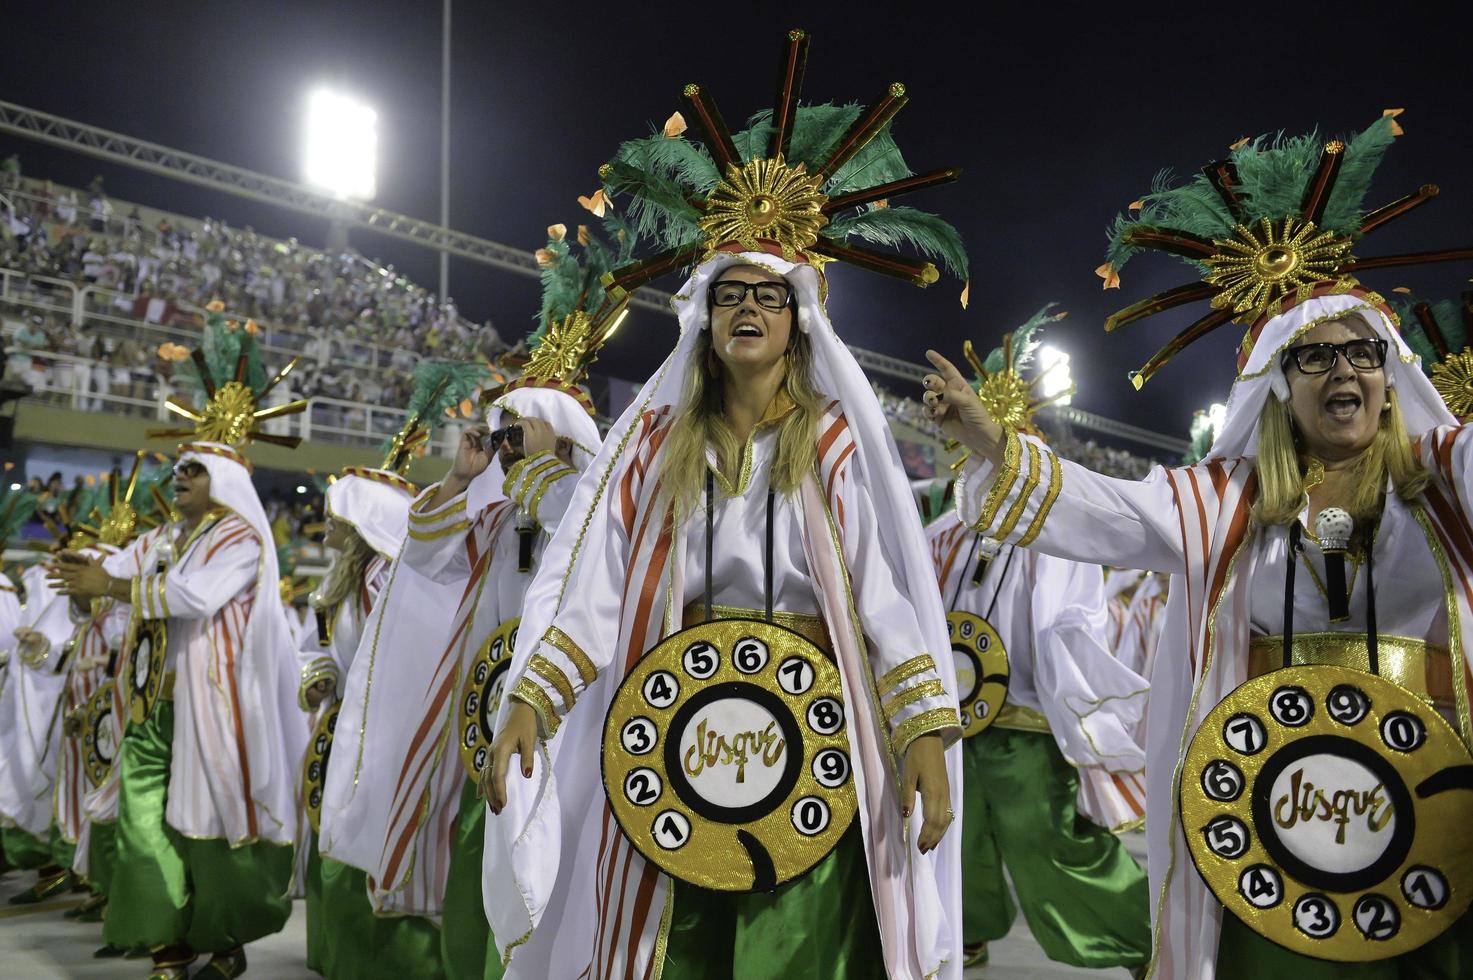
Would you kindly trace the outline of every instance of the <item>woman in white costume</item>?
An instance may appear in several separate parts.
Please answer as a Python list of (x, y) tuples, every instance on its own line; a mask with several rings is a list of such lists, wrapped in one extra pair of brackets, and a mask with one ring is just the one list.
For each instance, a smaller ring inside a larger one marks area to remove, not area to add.
[[(997, 425), (950, 362), (934, 352), (924, 398), (934, 419), (977, 453), (957, 494), (960, 515), (974, 529), (1012, 542), (1036, 528), (1035, 548), (1060, 557), (1171, 573), (1161, 653), (1152, 665), (1148, 749), (1149, 839), (1155, 942), (1150, 976), (1173, 980), (1225, 977), (1343, 978), (1454, 977), (1473, 971), (1473, 933), (1460, 913), (1468, 899), (1443, 900), (1444, 917), (1409, 893), (1405, 907), (1367, 916), (1388, 897), (1317, 895), (1281, 902), (1288, 866), (1266, 869), (1275, 885), (1262, 893), (1232, 883), (1216, 890), (1199, 876), (1201, 831), (1185, 825), (1176, 803), (1201, 791), (1183, 773), (1200, 725), (1217, 704), (1284, 662), (1358, 667), (1377, 666), (1412, 704), (1434, 704), (1468, 739), (1467, 668), (1473, 548), (1468, 535), (1469, 442), (1419, 368), (1381, 298), (1355, 282), (1350, 243), (1434, 193), (1434, 187), (1374, 213), (1360, 210), (1369, 178), (1397, 127), (1388, 116), (1347, 144), (1306, 139), (1249, 142), (1187, 187), (1150, 194), (1138, 219), (1117, 224), (1113, 269), (1138, 247), (1160, 247), (1186, 255), (1208, 268), (1207, 285), (1158, 296), (1112, 318), (1112, 327), (1188, 300), (1213, 298), (1214, 311), (1150, 361), (1136, 385), (1194, 337), (1238, 314), (1249, 323), (1223, 428), (1201, 464), (1156, 472), (1140, 483), (1107, 478), (1056, 457), (1046, 446)], [(1381, 949), (1398, 934), (1390, 922), (1426, 930), (1420, 946), (1389, 958)], [(1460, 256), (1450, 251), (1370, 260), (1369, 267)], [(1351, 519), (1356, 524), (1348, 555), (1327, 534)], [(1314, 943), (1332, 940), (1353, 945), (1351, 955), (1316, 956)], [(1463, 850), (1462, 830), (1425, 828), (1445, 846)], [(1336, 596), (1335, 565), (1349, 561), (1349, 591)], [(1409, 763), (1387, 743), (1375, 752), (1396, 770)], [(1251, 739), (1235, 743), (1243, 761), (1264, 745)], [(1240, 775), (1219, 792), (1234, 800), (1243, 792)], [(1301, 836), (1296, 853), (1320, 859)], [(1448, 727), (1454, 754), (1467, 751)], [(1255, 836), (1278, 833), (1255, 822)], [(1397, 883), (1374, 889), (1395, 896)]]

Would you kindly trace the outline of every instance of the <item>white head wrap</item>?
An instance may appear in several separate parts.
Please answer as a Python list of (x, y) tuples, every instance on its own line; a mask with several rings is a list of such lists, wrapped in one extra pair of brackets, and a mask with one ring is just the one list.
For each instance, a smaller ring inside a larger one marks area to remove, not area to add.
[[(587, 469), (597, 455), (601, 440), (596, 422), (582, 403), (566, 392), (544, 387), (522, 387), (496, 397), (487, 416), (487, 423), (493, 431), (515, 418), (532, 417), (548, 422), (558, 436), (568, 438), (572, 443), (571, 458), (572, 466), (581, 473)], [(503, 489), (505, 475), (498, 455), (493, 454), (490, 466), (472, 481), (467, 491), (467, 509), (475, 514), (485, 507), (504, 498)]]
[(374, 470), (369, 473), (382, 473), (386, 479), (349, 472), (340, 476), (328, 487), (325, 495), (328, 510), (332, 517), (349, 525), (379, 554), (391, 562), (397, 554), (407, 532), (409, 506), (413, 498), (407, 483), (388, 471)]
[(1395, 387), (1409, 434), (1414, 437), (1437, 426), (1456, 424), (1456, 420), (1420, 368), (1420, 362), (1402, 338), (1378, 297), (1356, 288), (1348, 292), (1318, 296), (1304, 301), (1264, 323), (1231, 391), (1225, 414), (1225, 422), (1204, 460), (1257, 456), (1257, 438), (1260, 415), (1270, 395), (1287, 401), (1289, 385), (1280, 365), (1280, 355), (1317, 325), (1357, 314), (1370, 325), (1379, 337), (1389, 342), (1385, 371), (1387, 387)]

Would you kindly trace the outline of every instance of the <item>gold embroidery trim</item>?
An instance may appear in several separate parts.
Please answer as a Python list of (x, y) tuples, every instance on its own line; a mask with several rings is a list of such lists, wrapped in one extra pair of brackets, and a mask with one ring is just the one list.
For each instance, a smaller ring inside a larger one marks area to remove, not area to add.
[(466, 531), (470, 526), (468, 520), (461, 520), (447, 526), (433, 531), (420, 531), (413, 528), (409, 529), (409, 536), (413, 539), (419, 541), (433, 541), (448, 536)]
[(304, 711), (310, 712), (312, 708), (306, 701), (306, 691), (321, 679), (332, 679), (335, 683), (339, 678), (339, 672), (334, 662), (325, 658), (320, 658), (303, 669), (301, 681), (299, 687), (299, 707)]
[(552, 455), (547, 451), (542, 451), (531, 456), (525, 456), (511, 465), (506, 471), (503, 486), (503, 493), (506, 498), (514, 499), (514, 489), (528, 467), (537, 460)]
[(576, 699), (572, 685), (564, 672), (552, 662), (540, 654), (534, 654), (529, 661), (529, 668), (544, 679), (556, 689), (564, 704), (564, 712), (572, 709)]
[(166, 573), (162, 573), (155, 576), (153, 580), (157, 598), (157, 602), (162, 614), (162, 618), (168, 619), (171, 615), (167, 601), (165, 585)]
[(944, 707), (926, 711), (909, 719), (895, 727), (892, 737), (892, 742), (897, 756), (902, 756), (914, 740), (922, 735), (948, 728), (961, 727), (956, 708)]
[(992, 524), (1002, 503), (1012, 488), (1020, 472), (1021, 441), (1014, 430), (1005, 430), (1004, 462), (1001, 470), (995, 475), (978, 520), (972, 528), (980, 533), (987, 533)]
[(143, 611), (141, 604), (141, 584), (142, 576), (132, 576), (130, 583), (130, 603), (135, 617), (144, 618)]
[(532, 681), (524, 676), (513, 688), (511, 696), (529, 705), (538, 716), (545, 737), (550, 739), (555, 733), (559, 724), (559, 720), (553, 704), (544, 691)]
[(935, 672), (936, 668), (933, 658), (928, 654), (922, 654), (906, 661), (881, 676), (876, 685), (877, 693), (883, 698), (892, 690), (906, 680), (919, 674), (927, 672)]
[(520, 508), (527, 509), (527, 499), (530, 492), (544, 474), (562, 465), (561, 461), (550, 454), (545, 454), (545, 458), (529, 469), (525, 471), (523, 479), (514, 499)]
[(999, 540), (1006, 540), (1013, 532), (1020, 521), (1030, 499), (1041, 483), (1040, 469), (1041, 461), (1037, 443), (1029, 442), (1027, 446), (1028, 452), (1028, 474), (1018, 495), (1008, 512), (1002, 525), (994, 536)]
[(1446, 612), (1448, 624), (1450, 650), (1457, 651), (1457, 658), (1451, 665), (1455, 706), (1459, 732), (1466, 745), (1473, 746), (1473, 720), (1470, 715), (1461, 632), (1460, 605), (1454, 587), (1450, 565), (1440, 539), (1436, 534), (1424, 507), (1419, 505), (1412, 508), (1415, 517), (1421, 527), (1441, 571), (1446, 599)]
[(535, 522), (540, 523), (539, 513), (540, 503), (546, 492), (557, 482), (571, 475), (577, 475), (577, 470), (565, 466), (549, 474), (532, 495), (526, 509), (531, 519)]
[(1046, 717), (1041, 712), (1019, 705), (1005, 702), (992, 726), (998, 728), (1048, 734), (1052, 732)]
[[(1380, 676), (1411, 692), (1430, 704), (1446, 707), (1452, 706), (1454, 698), (1450, 685), (1444, 689), (1443, 683), (1451, 680), (1448, 651), (1419, 639), (1378, 633), (1377, 641)], [(1292, 637), (1291, 661), (1293, 665), (1327, 664), (1370, 672), (1368, 641), (1363, 633), (1332, 632), (1296, 633)], [(1281, 635), (1256, 635), (1251, 638), (1249, 645), (1248, 675), (1250, 679), (1280, 668), (1284, 642)]]
[(593, 662), (571, 637), (555, 626), (550, 626), (543, 637), (543, 642), (547, 643), (568, 657), (578, 671), (585, 687), (591, 685), (597, 678), (598, 671)]
[(409, 514), (409, 519), (412, 524), (431, 524), (457, 513), (464, 511), (466, 504), (464, 495), (435, 511), (430, 511), (428, 505), (441, 485), (437, 483), (425, 490), (421, 500), (412, 507)]
[(1047, 517), (1061, 492), (1062, 478), (1062, 468), (1059, 458), (1049, 450), (1043, 449), (1044, 454), (1049, 458), (1050, 474), (1049, 486), (1044, 499), (1024, 537), (1018, 542), (1018, 546), (1025, 548), (1032, 544), (1041, 532)]
[(930, 697), (944, 696), (946, 692), (942, 683), (938, 680), (929, 680), (897, 692), (893, 698), (886, 704), (885, 709), (888, 715), (893, 719), (905, 708), (917, 701)]

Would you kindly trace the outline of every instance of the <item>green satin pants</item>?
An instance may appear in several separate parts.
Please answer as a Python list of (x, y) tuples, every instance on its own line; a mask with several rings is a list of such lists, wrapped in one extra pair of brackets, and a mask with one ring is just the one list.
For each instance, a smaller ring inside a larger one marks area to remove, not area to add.
[(1029, 928), (1050, 960), (1086, 968), (1143, 965), (1150, 957), (1149, 892), (1146, 876), (1116, 836), (1077, 813), (1078, 777), (1049, 734), (991, 728), (963, 743), (964, 798), (962, 832), (964, 942), (973, 943), (996, 940), (1008, 933), (1016, 913), (1001, 868), (1006, 864)]
[(51, 851), (49, 839), (42, 839), (17, 827), (0, 828), (0, 839), (3, 843), (6, 858), (13, 867), (24, 870), (35, 870), (51, 862)]
[(165, 822), (174, 722), (173, 702), (159, 701), (147, 722), (129, 725), (121, 745), (119, 814), (115, 826), (117, 855), (103, 937), (110, 945), (127, 949), (185, 943), (197, 951), (209, 953), (227, 950), (281, 930), (289, 917), (292, 904), (287, 896), (293, 868), (292, 847), (259, 842), (232, 848), (223, 839), (196, 840), (183, 837)]
[(304, 877), (304, 902), (306, 933), (306, 965), (308, 969), (320, 974), (326, 974), (326, 950), (328, 941), (323, 902), (323, 878), (321, 868), (322, 863), (318, 849), (318, 834), (314, 832), (309, 835), (309, 850)]
[(734, 894), (706, 890), (679, 881), (673, 882), (673, 913), (668, 936), (663, 977), (667, 980), (859, 980), (885, 977), (880, 937), (871, 895), (860, 827), (857, 818), (833, 851), (808, 874), (769, 893)]
[(68, 842), (61, 835), (59, 825), (53, 822), (50, 829), (47, 842), (49, 857), (49, 863), (60, 867), (69, 870), (75, 858), (76, 846), (75, 842)]
[[(499, 959), (485, 914), (482, 887), (482, 864), (484, 847), (485, 803), (477, 795), (474, 781), (467, 779), (462, 790), (442, 912), (441, 955), (446, 976), (451, 980), (500, 980), (504, 971)], [(456, 764), (454, 759), (445, 764)]]
[(116, 863), (116, 843), (115, 826), (112, 822), (100, 823), (95, 821), (91, 823), (88, 851), (88, 883), (94, 891), (105, 896), (109, 894), (113, 871)]
[(380, 917), (374, 913), (367, 893), (365, 872), (324, 857), (318, 864), (320, 870), (319, 943), (321, 966), (311, 963), (312, 928), (309, 918), (309, 966), (331, 980), (397, 980), (443, 976), (440, 951), (441, 933), (430, 920), (417, 916)]
[(1224, 913), (1217, 957), (1217, 972), (1220, 977), (1250, 977), (1254, 980), (1459, 980), (1473, 976), (1473, 914), (1466, 914), (1437, 938), (1414, 951), (1391, 959), (1367, 963), (1343, 963), (1316, 959), (1285, 949), (1260, 936), (1231, 914)]

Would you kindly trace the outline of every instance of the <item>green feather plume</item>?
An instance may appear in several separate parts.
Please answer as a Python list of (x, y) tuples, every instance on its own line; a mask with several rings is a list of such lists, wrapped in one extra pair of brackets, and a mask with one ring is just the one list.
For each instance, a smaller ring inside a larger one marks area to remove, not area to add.
[(951, 274), (960, 279), (966, 279), (968, 274), (968, 260), (959, 232), (949, 223), (938, 216), (909, 207), (867, 208), (856, 214), (833, 221), (819, 232), (823, 237), (841, 241), (851, 236), (873, 243), (894, 247), (908, 244), (923, 254), (940, 260)]
[(23, 488), (18, 490), (6, 490), (0, 498), (0, 547), (10, 541), (35, 514), (40, 496)]
[(1183, 465), (1193, 466), (1199, 463), (1207, 454), (1210, 450), (1215, 437), (1215, 433), (1208, 416), (1205, 412), (1199, 412), (1194, 416), (1191, 426), (1189, 448), (1182, 458)]
[(433, 431), (445, 420), (448, 409), (476, 396), (476, 390), (489, 376), (483, 364), (427, 360), (422, 360), (414, 370), (415, 387), (406, 408), (410, 418), (419, 416), (421, 424)]
[(616, 245), (612, 247), (590, 228), (588, 235), (588, 244), (582, 247), (582, 259), (574, 253), (574, 240), (565, 236), (562, 240), (549, 239), (544, 249), (551, 257), (540, 271), (543, 290), (541, 307), (538, 316), (539, 326), (529, 338), (529, 345), (539, 341), (553, 323), (561, 321), (576, 310), (597, 306), (603, 292), (602, 277), (631, 258), (635, 236), (627, 223), (611, 214), (603, 220), (604, 229)]
[(1050, 312), (1059, 304), (1050, 302), (1012, 332), (1012, 365), (1004, 365), (1004, 351), (1001, 345), (993, 349), (982, 363), (988, 374), (995, 374), (1007, 368), (1020, 375), (1031, 365), (1038, 349), (1042, 344), (1040, 332), (1044, 326), (1060, 319), (1060, 315)]
[[(1394, 301), (1393, 307), (1400, 320), (1402, 337), (1420, 358), (1423, 371), (1428, 374), (1440, 363), (1440, 359), (1415, 312), (1416, 300)], [(1463, 317), (1461, 303), (1453, 300), (1445, 300), (1429, 304), (1433, 317), (1449, 351), (1456, 353), (1464, 350), (1470, 345)]]
[[(218, 387), (234, 380), (239, 357), (243, 352), (247, 358), (246, 384), (254, 391), (261, 391), (270, 377), (262, 361), (260, 349), (253, 336), (239, 323), (231, 330), (223, 313), (211, 312), (207, 317), (200, 348), (203, 354), (213, 383)], [(194, 382), (202, 399), (207, 397), (207, 390), (192, 359), (181, 363), (178, 373), (183, 379)]]
[[(1229, 153), (1239, 181), (1234, 189), (1243, 206), (1243, 223), (1251, 225), (1261, 219), (1302, 215), (1301, 204), (1326, 140), (1318, 131), (1300, 137), (1260, 136)], [(1119, 214), (1108, 231), (1107, 260), (1117, 272), (1141, 249), (1127, 241), (1125, 233), (1135, 225), (1183, 231), (1209, 240), (1229, 238), (1238, 222), (1206, 176), (1199, 174), (1177, 187), (1170, 172), (1159, 172), (1137, 215)], [(1375, 171), (1394, 138), (1391, 117), (1382, 117), (1361, 133), (1348, 139), (1337, 177), (1318, 227), (1355, 239), (1365, 212), (1364, 204)]]

